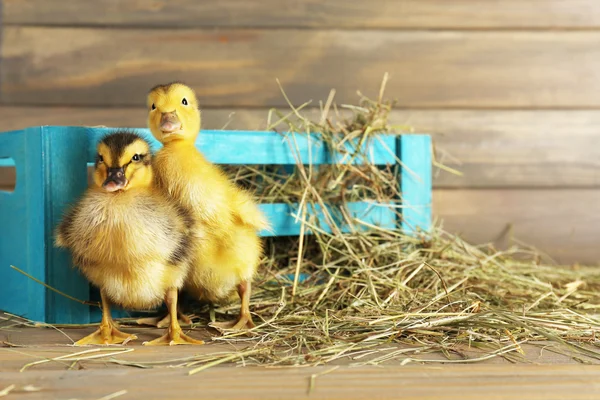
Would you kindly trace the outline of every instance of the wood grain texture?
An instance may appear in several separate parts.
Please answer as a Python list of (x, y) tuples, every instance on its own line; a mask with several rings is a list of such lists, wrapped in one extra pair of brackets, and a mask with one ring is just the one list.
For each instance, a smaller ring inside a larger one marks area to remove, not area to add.
[[(194, 355), (204, 355), (231, 350), (231, 345), (210, 341), (212, 333), (198, 327), (191, 334), (195, 337), (207, 340), (209, 344), (191, 349), (185, 346), (142, 346), (141, 342), (159, 337), (163, 330), (138, 327), (123, 327), (124, 331), (137, 333), (140, 339), (127, 345), (131, 352), (111, 356), (132, 363), (163, 362), (154, 369), (127, 368), (104, 362), (109, 357), (79, 362), (80, 369), (69, 368), (70, 362), (51, 362), (31, 367), (26, 372), (18, 372), (25, 364), (82, 351), (65, 345), (93, 331), (94, 327), (82, 329), (29, 329), (14, 327), (0, 331), (0, 340), (19, 345), (18, 349), (0, 348), (0, 390), (12, 385), (17, 386), (7, 398), (44, 399), (99, 399), (122, 390), (129, 391), (120, 398), (153, 400), (176, 399), (303, 399), (423, 399), (476, 400), (487, 398), (496, 400), (531, 399), (535, 400), (596, 399), (600, 396), (600, 389), (596, 383), (600, 375), (600, 367), (595, 365), (583, 365), (552, 351), (550, 343), (522, 344), (530, 365), (514, 365), (499, 357), (475, 364), (467, 365), (439, 364), (421, 365), (413, 363), (401, 367), (399, 361), (389, 362), (382, 367), (347, 367), (348, 359), (341, 358), (333, 363), (338, 367), (328, 366), (305, 368), (237, 368), (230, 365), (211, 368), (196, 375), (188, 376), (186, 368), (168, 368)], [(440, 353), (428, 353), (421, 356), (427, 359), (444, 360), (444, 355)], [(40, 391), (24, 393), (22, 388), (29, 384)], [(308, 393), (310, 377), (317, 374), (312, 391)], [(383, 346), (389, 350), (397, 345), (390, 344)], [(478, 352), (472, 347), (463, 353)], [(117, 352), (119, 346), (110, 350)]]
[[(113, 108), (91, 107), (75, 107), (57, 106), (49, 107), (0, 105), (0, 131), (6, 131), (15, 130), (33, 126), (47, 125), (64, 126), (101, 126), (131, 128), (141, 128), (146, 126), (147, 110), (142, 107), (121, 107)], [(203, 129), (243, 129), (258, 130), (265, 129), (268, 109), (203, 109), (202, 116)]]
[[(185, 371), (167, 368), (150, 370), (136, 369), (120, 369), (102, 370), (5, 372), (0, 379), (0, 384), (4, 387), (14, 383), (19, 389), (27, 385), (41, 388), (40, 392), (26, 393), (26, 399), (48, 399), (50, 395), (56, 398), (99, 399), (127, 389), (123, 398), (138, 398), (148, 400), (181, 399), (312, 399), (419, 399), (478, 400), (485, 397), (497, 400), (525, 399), (532, 400), (596, 400), (600, 394), (597, 383), (600, 376), (600, 369), (596, 366), (567, 365), (539, 366), (485, 366), (472, 366), (453, 366), (363, 367), (359, 368), (341, 367), (331, 372), (331, 367), (266, 369), (260, 368), (230, 368), (216, 367), (195, 376), (187, 376)], [(309, 393), (308, 388), (311, 375), (316, 375), (313, 390)]]
[(368, 2), (357, 0), (290, 0), (286, 1), (266, 0), (201, 1), (189, 0), (177, 0), (133, 1), (105, 0), (90, 2), (86, 0), (74, 0), (59, 2), (44, 0), (4, 0), (6, 11), (4, 21), (9, 24), (30, 24), (98, 26), (200, 27), (226, 26), (231, 27), (360, 28), (388, 29), (395, 28), (452, 28), (456, 29), (501, 28), (600, 28), (600, 4), (595, 0), (506, 0), (500, 1), (474, 0), (373, 0)]
[(595, 265), (600, 263), (600, 248), (597, 241), (600, 236), (600, 190), (436, 190), (433, 195), (433, 205), (434, 215), (441, 219), (445, 230), (456, 234), (473, 243), (481, 243), (492, 242), (501, 248), (506, 248), (514, 238), (534, 246), (550, 255), (558, 262), (565, 263), (577, 262)]
[(461, 171), (465, 175), (459, 176), (439, 170), (435, 172), (434, 184), (440, 188), (501, 188), (508, 187), (519, 188), (548, 187), (561, 188), (600, 187), (600, 111), (594, 110), (527, 111), (443, 110), (409, 110), (396, 112), (392, 116), (393, 122), (411, 125), (415, 131), (432, 134), (436, 145), (437, 159), (444, 164)]
[(275, 81), (278, 77), (293, 103), (300, 104), (310, 99), (325, 99), (331, 88), (336, 88), (338, 103), (357, 102), (356, 89), (375, 98), (385, 71), (391, 74), (386, 94), (399, 98), (400, 107), (427, 108), (600, 108), (600, 31), (566, 32), (493, 32), (290, 30), (231, 29), (209, 30), (174, 30), (13, 27), (4, 29), (1, 100), (5, 104), (95, 106), (142, 106), (148, 89), (159, 82), (182, 80), (195, 88), (204, 107), (238, 107), (281, 106), (286, 104)]
[[(528, 188), (536, 187), (565, 188), (600, 187), (600, 110), (523, 111), (481, 110), (397, 110), (390, 115), (391, 124), (411, 126), (413, 131), (433, 134), (438, 161), (463, 172), (464, 176), (457, 176), (434, 168), (434, 185), (438, 188)], [(145, 126), (146, 110), (142, 108), (113, 108), (23, 107), (0, 106), (1, 131), (40, 125), (104, 125), (116, 127), (141, 127)], [(203, 109), (203, 129), (238, 129), (263, 130), (267, 128), (268, 109)], [(319, 117), (318, 110), (311, 109), (306, 112), (308, 117), (315, 120)], [(0, 171), (0, 185), (9, 181)], [(273, 115), (272, 122), (278, 119)]]

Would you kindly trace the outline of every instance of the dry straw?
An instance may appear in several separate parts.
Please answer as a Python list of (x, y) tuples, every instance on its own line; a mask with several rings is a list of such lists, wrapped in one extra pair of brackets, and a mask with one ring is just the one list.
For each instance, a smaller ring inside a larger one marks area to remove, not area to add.
[[(408, 235), (400, 230), (380, 228), (352, 218), (344, 210), (344, 203), (361, 200), (401, 205), (397, 171), (392, 167), (350, 164), (315, 167), (298, 163), (293, 173), (273, 166), (235, 168), (229, 172), (237, 182), (255, 191), (263, 202), (300, 203), (297, 219), (314, 234), (301, 237), (269, 239), (260, 283), (253, 299), (253, 311), (262, 321), (250, 336), (229, 332), (215, 339), (258, 351), (243, 358), (244, 365), (313, 365), (326, 364), (344, 358), (346, 363), (373, 364), (427, 360), (426, 353), (436, 353), (431, 362), (474, 362), (500, 356), (508, 359), (525, 361), (522, 343), (536, 344), (582, 361), (599, 361), (596, 333), (600, 327), (597, 310), (600, 306), (600, 268), (552, 265), (533, 249), (523, 246), (498, 251), (492, 245), (474, 246), (436, 226), (430, 234)], [(393, 103), (382, 100), (385, 78), (378, 99), (372, 100), (362, 96), (358, 106), (335, 106), (332, 94), (320, 110), (315, 122), (303, 115), (304, 105), (284, 115), (274, 110), (269, 114), (269, 126), (281, 131), (319, 134), (331, 149), (344, 151), (344, 143), (353, 140), (363, 143), (377, 140), (377, 133), (400, 134), (407, 129), (390, 126), (388, 119)], [(338, 215), (326, 215), (322, 222), (305, 217), (325, 205), (335, 205)], [(364, 161), (368, 160), (368, 154), (354, 155)], [(286, 136), (293, 151), (295, 141)], [(342, 223), (350, 232), (341, 233)], [(223, 312), (237, 305), (216, 310)]]

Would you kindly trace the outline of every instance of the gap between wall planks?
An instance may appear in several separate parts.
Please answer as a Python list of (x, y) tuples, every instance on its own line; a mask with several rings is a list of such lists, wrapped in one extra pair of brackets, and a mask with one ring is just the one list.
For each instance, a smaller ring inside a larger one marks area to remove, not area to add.
[[(120, 107), (141, 105), (149, 87), (158, 82), (182, 80), (197, 90), (203, 107), (266, 107), (287, 105), (275, 82), (278, 77), (293, 104), (301, 104), (308, 99), (326, 99), (332, 87), (337, 89), (337, 103), (355, 103), (357, 87), (374, 99), (384, 73), (391, 73), (386, 92), (399, 97), (399, 106), (409, 108), (475, 108), (479, 109), (600, 108), (600, 31), (517, 31), (495, 32), (421, 31), (378, 31), (225, 29), (177, 30), (24, 27), (9, 26), (4, 28), (1, 75), (4, 81), (0, 95), (2, 104), (96, 106)], [(332, 67), (343, 64), (343, 69)]]
[(416, 28), (435, 29), (588, 29), (600, 27), (600, 4), (595, 0), (507, 0), (491, 2), (487, 0), (374, 0), (367, 2), (359, 0), (320, 0), (284, 2), (273, 0), (250, 1), (238, 0), (224, 2), (216, 0), (201, 1), (191, 0), (139, 2), (124, 2), (116, 0), (99, 0), (92, 2), (85, 0), (56, 1), (46, 0), (4, 0), (6, 11), (5, 20), (7, 24), (92, 26), (149, 27), (155, 28), (222, 27), (314, 28), (343, 29), (412, 29)]

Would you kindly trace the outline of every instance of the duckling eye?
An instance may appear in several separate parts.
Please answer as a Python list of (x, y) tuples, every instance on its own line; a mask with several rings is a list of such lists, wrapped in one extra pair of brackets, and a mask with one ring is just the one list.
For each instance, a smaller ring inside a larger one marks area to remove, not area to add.
[(188, 104), (188, 102), (186, 98), (183, 98), (182, 100), (182, 104), (187, 106)]
[(151, 107), (152, 110), (155, 110), (156, 108), (154, 102)]
[(98, 163), (102, 163), (104, 160), (103, 161), (103, 156), (99, 154), (97, 156), (97, 161)]
[(139, 154), (135, 154), (132, 158), (132, 160), (136, 162), (139, 161), (140, 161), (141, 158)]

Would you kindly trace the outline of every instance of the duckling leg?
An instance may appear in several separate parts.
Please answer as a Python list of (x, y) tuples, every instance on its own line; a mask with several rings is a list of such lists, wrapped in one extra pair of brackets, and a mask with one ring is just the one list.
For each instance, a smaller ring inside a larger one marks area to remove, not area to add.
[(142, 343), (145, 345), (166, 345), (189, 344), (193, 344), (200, 345), (205, 343), (203, 341), (194, 339), (183, 333), (178, 321), (177, 302), (178, 292), (176, 288), (170, 288), (167, 292), (165, 299), (169, 312), (170, 324), (165, 335), (157, 339)]
[(138, 339), (136, 335), (124, 333), (118, 330), (116, 324), (111, 317), (110, 306), (106, 297), (101, 291), (102, 313), (102, 319), (98, 330), (91, 334), (81, 339), (74, 344), (78, 346), (93, 344), (102, 344), (106, 345), (111, 344), (123, 344), (133, 340)]
[(255, 324), (253, 323), (251, 314), (249, 309), (249, 305), (251, 293), (251, 281), (243, 281), (238, 286), (238, 294), (241, 300), (241, 307), (239, 317), (237, 321), (233, 321), (218, 323), (212, 323), (211, 326), (221, 330), (237, 330), (250, 329), (255, 327)]
[[(170, 316), (168, 313), (162, 317), (150, 317), (137, 319), (135, 322), (139, 325), (147, 325), (154, 326), (160, 328), (164, 328), (168, 326), (170, 322)], [(192, 325), (192, 319), (184, 314), (178, 309), (177, 314), (178, 312), (178, 318), (180, 325)]]

